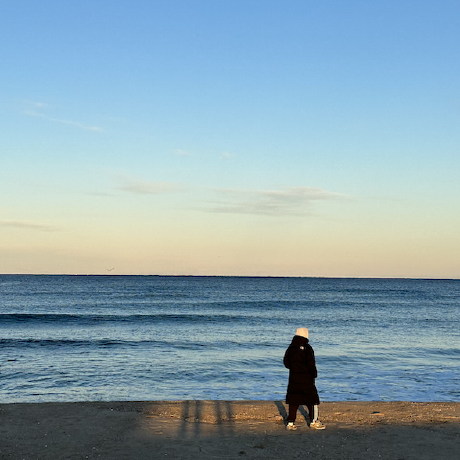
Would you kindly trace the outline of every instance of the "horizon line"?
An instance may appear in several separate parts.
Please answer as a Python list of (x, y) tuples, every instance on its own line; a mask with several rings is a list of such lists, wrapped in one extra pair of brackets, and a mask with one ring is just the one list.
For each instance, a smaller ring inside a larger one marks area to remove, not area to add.
[(129, 277), (127, 276), (140, 277), (167, 277), (210, 278), (272, 278), (315, 279), (351, 279), (374, 280), (415, 280), (438, 281), (460, 281), (460, 278), (441, 278), (419, 277), (398, 277), (390, 276), (386, 277), (366, 276), (311, 276), (289, 275), (215, 275), (171, 274), (126, 274), (104, 273), (34, 273), (0, 273), (0, 276), (100, 276), (106, 276), (111, 277), (120, 276)]

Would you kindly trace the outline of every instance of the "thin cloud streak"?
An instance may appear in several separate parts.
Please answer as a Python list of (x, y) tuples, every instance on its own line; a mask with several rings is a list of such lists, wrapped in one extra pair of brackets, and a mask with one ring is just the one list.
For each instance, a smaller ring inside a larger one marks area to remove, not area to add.
[(58, 123), (70, 125), (83, 130), (95, 132), (105, 132), (102, 128), (95, 126), (91, 126), (75, 121), (70, 120), (51, 117), (40, 111), (46, 109), (48, 106), (44, 103), (27, 101), (27, 105), (30, 106), (24, 110), (23, 113), (28, 116), (42, 118), (46, 120)]
[(71, 125), (76, 127), (87, 131), (99, 132), (103, 132), (105, 131), (101, 128), (96, 126), (91, 126), (85, 125), (81, 123), (69, 120), (59, 119), (48, 117), (43, 117), (51, 121), (57, 122), (59, 123)]
[(182, 149), (176, 149), (173, 151), (174, 155), (182, 157), (188, 157), (192, 156), (192, 153), (190, 151)]
[[(282, 215), (305, 215), (309, 213), (313, 203), (348, 199), (344, 195), (318, 188), (310, 187), (293, 187), (277, 190), (257, 190), (206, 188), (199, 187), (191, 189), (187, 187), (188, 191), (194, 190), (213, 194), (218, 197), (213, 200), (207, 200), (204, 205), (195, 209), (211, 213), (244, 214), (273, 216)], [(155, 195), (177, 193), (186, 191), (182, 185), (170, 182), (162, 182), (146, 181), (128, 176), (119, 175), (114, 178), (118, 183), (117, 190), (138, 195)]]
[(220, 158), (223, 160), (230, 160), (236, 157), (235, 156), (235, 155), (227, 151), (225, 151), (220, 154)]
[(48, 225), (17, 221), (12, 221), (0, 220), (0, 227), (14, 228), (34, 230), (43, 231), (49, 232), (56, 231), (56, 228)]
[(146, 195), (156, 195), (168, 193), (175, 193), (181, 190), (181, 188), (178, 184), (166, 182), (162, 182), (144, 181), (133, 178), (122, 177), (118, 177), (117, 180), (121, 184), (116, 188), (119, 190), (135, 194)]
[(293, 187), (282, 190), (261, 190), (257, 191), (224, 189), (213, 190), (223, 198), (215, 202), (215, 206), (206, 209), (207, 212), (218, 213), (253, 214), (256, 215), (306, 215), (314, 201), (328, 201), (344, 198), (344, 196), (337, 193), (327, 191), (322, 189), (310, 187)]

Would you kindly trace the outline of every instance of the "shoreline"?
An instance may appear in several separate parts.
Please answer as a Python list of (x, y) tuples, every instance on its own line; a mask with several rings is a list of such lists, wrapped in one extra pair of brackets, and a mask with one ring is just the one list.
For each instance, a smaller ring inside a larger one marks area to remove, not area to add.
[(320, 419), (326, 426), (326, 430), (318, 431), (310, 429), (305, 421), (307, 414), (302, 408), (299, 412), (296, 423), (299, 429), (293, 432), (285, 430), (284, 421), (287, 407), (282, 401), (145, 401), (16, 403), (0, 404), (0, 459), (16, 459), (135, 459), (165, 458), (184, 459), (242, 459), (289, 459), (309, 453), (317, 459), (393, 459), (397, 460), (442, 458), (446, 459), (457, 458), (460, 447), (460, 402), (324, 402), (320, 404)]

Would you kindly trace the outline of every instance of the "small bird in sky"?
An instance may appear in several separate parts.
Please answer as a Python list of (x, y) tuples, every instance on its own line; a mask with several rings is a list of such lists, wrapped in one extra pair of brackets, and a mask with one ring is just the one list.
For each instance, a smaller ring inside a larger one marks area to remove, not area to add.
[(105, 269), (109, 272), (110, 272), (114, 270), (114, 268), (110, 268), (112, 269)]

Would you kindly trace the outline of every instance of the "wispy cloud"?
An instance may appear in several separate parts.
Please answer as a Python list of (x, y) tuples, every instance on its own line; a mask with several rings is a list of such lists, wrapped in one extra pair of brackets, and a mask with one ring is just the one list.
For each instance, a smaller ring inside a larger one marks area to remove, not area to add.
[(178, 184), (169, 182), (162, 182), (146, 181), (131, 177), (118, 175), (115, 179), (118, 183), (117, 189), (126, 192), (143, 195), (148, 194), (158, 195), (159, 194), (172, 193), (177, 192), (181, 190), (181, 188)]
[(293, 187), (280, 190), (252, 190), (214, 189), (215, 193), (221, 197), (205, 210), (209, 212), (220, 213), (252, 214), (261, 215), (303, 215), (309, 212), (312, 203), (317, 201), (334, 200), (344, 198), (340, 194), (313, 187)]
[(220, 154), (220, 158), (223, 160), (230, 160), (234, 158), (236, 156), (230, 152), (226, 151), (224, 151)]
[(174, 155), (175, 155), (183, 157), (187, 157), (192, 156), (192, 153), (190, 151), (182, 149), (176, 149), (173, 151)]
[(18, 221), (0, 220), (0, 227), (8, 227), (13, 228), (33, 230), (50, 232), (52, 231), (56, 231), (55, 227), (48, 225), (33, 223), (30, 222)]
[(26, 101), (25, 104), (26, 106), (23, 112), (26, 116), (39, 117), (49, 121), (64, 124), (70, 125), (83, 130), (97, 132), (104, 132), (104, 130), (97, 126), (92, 126), (76, 121), (65, 119), (53, 117), (44, 112), (50, 107), (46, 104), (41, 102), (36, 102)]
[(39, 115), (40, 111), (41, 111), (45, 110), (48, 106), (48, 104), (40, 102), (26, 101), (24, 101), (25, 106), (24, 113), (28, 115), (36, 116)]
[(59, 123), (71, 125), (84, 130), (96, 132), (103, 132), (105, 131), (101, 128), (96, 126), (91, 126), (85, 125), (81, 123), (69, 120), (52, 118), (53, 117), (44, 117), (51, 121), (57, 122)]

